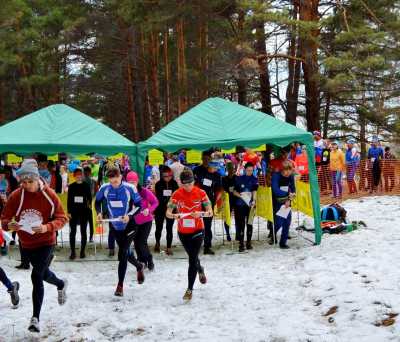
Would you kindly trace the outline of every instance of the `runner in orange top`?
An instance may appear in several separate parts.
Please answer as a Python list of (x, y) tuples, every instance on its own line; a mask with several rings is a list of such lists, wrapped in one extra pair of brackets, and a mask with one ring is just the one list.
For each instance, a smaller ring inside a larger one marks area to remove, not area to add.
[[(189, 257), (188, 280), (188, 287), (183, 298), (185, 300), (191, 300), (194, 283), (198, 272), (200, 282), (204, 285), (207, 281), (203, 268), (198, 257), (204, 238), (204, 226), (203, 217), (212, 217), (213, 213), (210, 201), (205, 192), (199, 188), (194, 186), (194, 178), (192, 170), (185, 168), (180, 175), (181, 186), (172, 196), (169, 202), (166, 217), (178, 220), (178, 235)], [(175, 209), (178, 213), (172, 213)]]

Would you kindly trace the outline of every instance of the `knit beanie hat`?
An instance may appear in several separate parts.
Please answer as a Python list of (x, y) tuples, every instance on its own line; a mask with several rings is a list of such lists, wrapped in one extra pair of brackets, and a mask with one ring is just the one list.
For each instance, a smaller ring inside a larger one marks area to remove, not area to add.
[(20, 179), (39, 179), (39, 174), (37, 161), (33, 159), (25, 159), (22, 164), (20, 168), (17, 172), (17, 176), (18, 175)]

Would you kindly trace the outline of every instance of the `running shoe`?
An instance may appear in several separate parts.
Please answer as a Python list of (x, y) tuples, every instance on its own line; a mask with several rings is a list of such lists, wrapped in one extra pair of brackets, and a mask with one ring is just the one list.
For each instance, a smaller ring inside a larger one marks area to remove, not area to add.
[(199, 277), (199, 280), (201, 284), (206, 284), (207, 282), (207, 278), (204, 271), (204, 267), (200, 266), (198, 273)]
[(192, 298), (192, 290), (187, 289), (183, 297), (183, 300), (188, 301), (190, 301)]
[(122, 297), (123, 295), (123, 286), (121, 285), (117, 285), (117, 287), (114, 294), (115, 296)]
[(32, 332), (39, 333), (40, 331), (39, 321), (38, 318), (34, 317), (32, 317), (30, 323), (30, 324), (28, 328), (29, 331)]
[(144, 264), (141, 264), (141, 268), (137, 271), (137, 280), (138, 284), (143, 284), (145, 280), (144, 269)]
[(7, 292), (10, 294), (12, 304), (15, 306), (17, 306), (19, 303), (19, 293), (18, 293), (20, 286), (18, 282), (13, 282), (12, 284), (13, 288)]
[(65, 304), (67, 299), (67, 295), (66, 291), (68, 286), (68, 282), (67, 279), (63, 279), (63, 281), (64, 285), (62, 289), (58, 289), (58, 301), (59, 305), (63, 305)]

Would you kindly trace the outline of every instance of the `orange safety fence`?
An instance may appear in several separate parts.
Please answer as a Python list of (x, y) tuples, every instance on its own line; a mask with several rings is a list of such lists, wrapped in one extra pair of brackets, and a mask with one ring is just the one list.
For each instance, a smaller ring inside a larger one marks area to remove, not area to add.
[[(351, 164), (347, 164), (345, 170), (333, 170), (329, 164), (317, 166), (318, 183), (320, 188), (321, 202), (326, 202), (364, 196), (380, 194), (400, 194), (400, 160), (394, 160), (384, 159), (373, 162), (369, 160), (362, 160), (356, 163)], [(307, 181), (307, 176), (303, 176), (303, 180)]]
[[(362, 160), (351, 165), (346, 165), (346, 169), (339, 172), (331, 169), (331, 165), (317, 165), (317, 173), (321, 199), (321, 203), (324, 204), (334, 201), (339, 201), (347, 199), (379, 194), (379, 195), (388, 194), (400, 194), (400, 160), (394, 160), (384, 159), (373, 163), (369, 160)], [(269, 176), (261, 175), (259, 178), (260, 185), (267, 185)], [(302, 181), (309, 182), (308, 174), (304, 174), (296, 176)]]

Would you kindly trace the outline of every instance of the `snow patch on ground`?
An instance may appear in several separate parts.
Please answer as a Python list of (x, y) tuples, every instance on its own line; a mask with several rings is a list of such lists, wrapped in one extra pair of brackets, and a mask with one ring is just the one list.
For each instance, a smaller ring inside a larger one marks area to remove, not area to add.
[[(138, 285), (133, 267), (128, 268), (123, 298), (113, 297), (117, 276), (117, 261), (64, 262), (67, 251), (63, 250), (51, 267), (58, 275), (69, 279), (68, 303), (62, 307), (57, 305), (55, 287), (45, 284), (45, 297), (41, 319), (42, 332), (37, 338), (26, 331), (31, 314), (31, 285), (29, 271), (14, 271), (15, 260), (4, 257), (0, 259), (1, 265), (12, 279), (21, 282), (21, 303), (19, 309), (11, 309), (4, 287), (0, 299), (0, 341), (197, 341), (340, 342), (352, 341), (363, 342), (400, 341), (400, 322), (387, 327), (376, 327), (375, 323), (386, 318), (389, 313), (400, 313), (400, 196), (348, 200), (344, 205), (351, 220), (364, 220), (369, 227), (343, 235), (325, 235), (321, 246), (315, 247), (292, 230), (293, 239), (288, 242), (292, 249), (283, 251), (262, 241), (255, 243), (255, 250), (245, 254), (238, 254), (228, 245), (218, 248), (216, 256), (200, 256), (209, 280), (207, 286), (196, 283), (192, 302), (186, 304), (181, 300), (187, 284), (187, 260), (180, 246), (172, 259), (162, 254), (156, 257), (156, 271), (148, 274), (144, 285)], [(105, 250), (100, 250), (96, 258), (107, 259)], [(335, 305), (338, 312), (324, 316)], [(302, 233), (305, 237), (314, 238), (311, 233)], [(265, 225), (261, 237), (265, 237)]]

